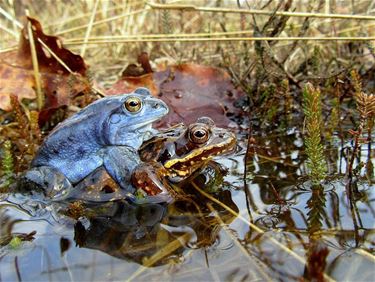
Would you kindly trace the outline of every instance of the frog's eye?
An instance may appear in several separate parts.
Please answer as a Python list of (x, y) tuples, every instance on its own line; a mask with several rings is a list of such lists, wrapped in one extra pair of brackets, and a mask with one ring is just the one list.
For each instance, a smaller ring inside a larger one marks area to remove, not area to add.
[(190, 140), (195, 143), (200, 144), (205, 143), (209, 138), (209, 130), (206, 128), (201, 126), (197, 126), (192, 128), (191, 129), (189, 135)]
[(124, 104), (126, 109), (130, 112), (133, 113), (139, 112), (141, 110), (142, 106), (142, 101), (137, 97), (129, 97), (125, 102)]

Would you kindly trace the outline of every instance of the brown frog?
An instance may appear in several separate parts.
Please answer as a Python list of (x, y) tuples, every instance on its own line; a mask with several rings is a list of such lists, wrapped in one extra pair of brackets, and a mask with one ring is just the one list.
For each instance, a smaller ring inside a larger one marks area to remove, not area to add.
[(143, 162), (133, 171), (131, 180), (133, 185), (145, 196), (155, 196), (165, 198), (169, 197), (172, 190), (169, 183), (178, 182), (185, 179), (203, 167), (214, 157), (228, 153), (234, 150), (236, 146), (236, 138), (234, 134), (226, 129), (216, 127), (214, 121), (210, 118), (206, 117), (202, 117), (188, 127), (183, 124), (179, 124), (160, 133), (144, 143), (139, 150), (140, 158)]

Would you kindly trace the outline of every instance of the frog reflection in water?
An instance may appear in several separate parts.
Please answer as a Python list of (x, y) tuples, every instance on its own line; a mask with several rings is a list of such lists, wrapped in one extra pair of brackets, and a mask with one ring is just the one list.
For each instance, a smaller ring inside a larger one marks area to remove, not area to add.
[(107, 97), (96, 101), (79, 112), (61, 123), (45, 139), (31, 165), (32, 167), (25, 175), (24, 179), (42, 187), (48, 196), (56, 199), (63, 198), (72, 191), (72, 184), (77, 183), (98, 168), (103, 166), (110, 176), (114, 179), (124, 192), (131, 194), (135, 191), (129, 183), (131, 173), (140, 162), (137, 151), (145, 139), (149, 138), (154, 131), (151, 127), (152, 122), (156, 121), (168, 113), (168, 107), (164, 102), (151, 96), (150, 92), (145, 88), (138, 88), (133, 93)]
[(214, 121), (207, 117), (201, 117), (194, 123), (187, 127), (182, 124), (180, 124), (159, 134), (143, 144), (139, 151), (142, 162), (135, 170), (132, 175), (132, 182), (134, 186), (146, 196), (156, 196), (171, 192), (168, 181), (175, 182), (179, 182), (185, 179), (201, 168), (203, 168), (213, 157), (233, 151), (236, 145), (236, 136), (228, 130), (216, 127)]

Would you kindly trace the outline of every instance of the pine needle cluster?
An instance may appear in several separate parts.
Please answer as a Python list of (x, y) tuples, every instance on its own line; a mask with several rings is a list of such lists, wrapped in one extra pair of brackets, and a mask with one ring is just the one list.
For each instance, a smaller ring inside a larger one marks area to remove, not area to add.
[(319, 185), (322, 180), (326, 177), (327, 166), (324, 157), (324, 149), (321, 143), (322, 114), (321, 105), (321, 97), (320, 90), (314, 87), (309, 83), (307, 83), (304, 89), (303, 94), (303, 109), (305, 114), (306, 126), (306, 136), (304, 140), (305, 141), (306, 151), (308, 158), (307, 165), (309, 169), (309, 175), (312, 182), (314, 186)]

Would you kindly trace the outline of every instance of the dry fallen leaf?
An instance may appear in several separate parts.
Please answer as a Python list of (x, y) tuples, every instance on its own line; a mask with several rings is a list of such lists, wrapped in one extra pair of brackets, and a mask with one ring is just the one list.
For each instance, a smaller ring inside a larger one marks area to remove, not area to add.
[[(28, 17), (26, 22), (31, 24), (40, 73), (41, 87), (45, 97), (45, 103), (44, 108), (52, 108), (68, 104), (71, 97), (75, 96), (89, 87), (86, 77), (86, 65), (81, 57), (64, 48), (60, 40), (54, 36), (45, 35), (39, 22), (32, 18)], [(35, 86), (36, 86), (31, 56), (31, 52), (28, 34), (26, 23), (21, 33), (18, 50), (7, 52), (0, 54), (0, 109), (7, 110), (11, 110), (10, 95), (16, 95), (19, 101), (25, 98), (30, 99), (36, 98)], [(56, 55), (69, 69), (63, 66), (55, 57)], [(47, 47), (43, 46), (42, 41)], [(54, 54), (50, 53), (49, 48)]]
[(108, 95), (131, 92), (138, 87), (145, 87), (149, 88), (153, 95), (159, 97), (169, 105), (170, 109), (170, 113), (155, 126), (158, 127), (165, 127), (179, 122), (194, 123), (199, 116), (209, 116), (214, 120), (217, 126), (226, 127), (232, 122), (227, 116), (234, 115), (239, 115), (243, 112), (232, 104), (245, 95), (242, 90), (235, 88), (228, 73), (223, 70), (217, 68), (194, 64), (183, 64), (168, 67), (164, 70), (145, 74), (137, 77), (133, 76), (125, 76), (113, 85), (107, 92)]

